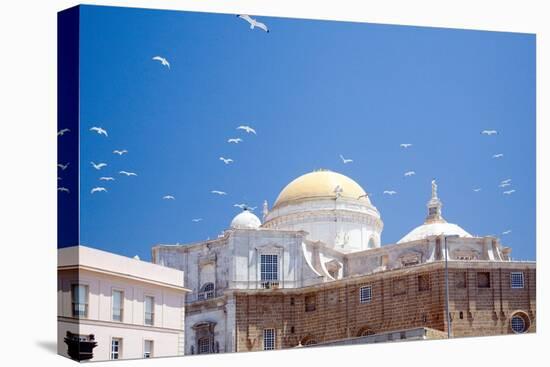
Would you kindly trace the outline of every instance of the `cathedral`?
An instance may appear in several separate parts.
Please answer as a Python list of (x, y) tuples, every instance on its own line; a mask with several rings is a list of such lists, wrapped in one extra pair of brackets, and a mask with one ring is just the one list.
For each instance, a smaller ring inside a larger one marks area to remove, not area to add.
[(444, 219), (436, 182), (432, 180), (432, 188), (424, 221), (394, 244), (381, 244), (381, 235), (384, 225), (381, 215), (361, 186), (349, 177), (327, 170), (319, 170), (297, 177), (282, 190), (270, 209), (265, 201), (261, 220), (247, 208), (233, 218), (228, 229), (216, 239), (181, 245), (159, 244), (152, 248), (152, 262), (184, 271), (185, 286), (192, 291), (186, 295), (185, 324), (185, 354), (199, 354), (280, 349), (351, 340), (362, 337), (419, 328), (425, 328), (446, 337), (477, 336), (534, 332), (536, 316), (536, 262), (511, 261), (511, 249), (492, 236), (478, 237)]

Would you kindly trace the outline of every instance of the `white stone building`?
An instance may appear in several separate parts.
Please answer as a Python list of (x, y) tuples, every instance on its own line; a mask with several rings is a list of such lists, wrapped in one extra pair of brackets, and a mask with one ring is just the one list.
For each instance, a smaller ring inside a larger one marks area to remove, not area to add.
[(474, 237), (457, 225), (446, 222), (441, 213), (442, 204), (437, 195), (437, 185), (432, 181), (432, 195), (427, 205), (428, 214), (423, 224), (414, 229), (395, 244), (381, 246), (382, 220), (380, 214), (360, 185), (346, 176), (331, 171), (321, 170), (302, 175), (288, 184), (281, 192), (271, 209), (264, 202), (263, 221), (246, 209), (233, 219), (228, 229), (217, 239), (182, 245), (159, 244), (152, 248), (152, 258), (154, 263), (182, 270), (185, 274), (185, 284), (193, 291), (186, 296), (186, 335), (185, 354), (192, 354), (236, 351), (236, 310), (233, 292), (247, 290), (260, 292), (270, 289), (308, 288), (323, 283), (440, 260), (446, 257), (452, 261), (474, 260), (493, 261), (509, 261), (511, 249), (502, 246), (499, 239), (494, 237)]
[(85, 335), (93, 334), (97, 345), (93, 350), (93, 362), (112, 359), (128, 359), (183, 355), (184, 351), (185, 293), (189, 291), (184, 287), (184, 275), (182, 271), (82, 246), (58, 249), (58, 353), (67, 357), (68, 346), (64, 341), (68, 331), (74, 334)]

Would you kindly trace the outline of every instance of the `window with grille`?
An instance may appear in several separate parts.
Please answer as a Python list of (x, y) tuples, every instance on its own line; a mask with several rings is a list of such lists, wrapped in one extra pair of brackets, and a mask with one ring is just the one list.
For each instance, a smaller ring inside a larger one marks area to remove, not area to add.
[(511, 326), (512, 330), (516, 333), (521, 333), (525, 332), (526, 328), (526, 323), (524, 318), (519, 315), (514, 315), (511, 319)]
[(117, 290), (113, 290), (112, 293), (112, 320), (115, 321), (120, 321), (120, 323), (123, 319), (123, 307), (124, 293), (121, 291)]
[(115, 360), (117, 359), (121, 359), (122, 355), (122, 338), (112, 338), (111, 347), (111, 359)]
[(511, 288), (524, 288), (524, 276), (523, 272), (512, 272), (510, 275)]
[(211, 352), (210, 345), (210, 338), (206, 337), (202, 338), (201, 337), (198, 341), (198, 354), (207, 354)]
[(153, 326), (154, 324), (154, 297), (150, 296), (145, 296), (144, 301), (144, 321), (145, 325)]
[(144, 343), (144, 353), (143, 358), (149, 358), (153, 357), (153, 341), (151, 340), (145, 340)]
[(211, 299), (209, 298), (214, 298), (214, 284), (212, 283), (207, 283), (203, 285), (198, 295), (198, 299), (200, 300)]
[(361, 286), (359, 293), (359, 297), (360, 303), (367, 303), (371, 301), (372, 297), (372, 290), (371, 286), (363, 286), (362, 288)]
[(261, 284), (262, 288), (270, 288), (270, 285), (278, 285), (278, 278), (279, 280), (278, 271), (278, 255), (272, 254), (260, 254), (260, 274)]
[(88, 285), (74, 284), (71, 287), (72, 311), (72, 317), (79, 317), (86, 318), (88, 315)]
[(269, 328), (271, 329), (264, 329), (263, 338), (264, 336), (264, 350), (271, 350), (275, 349), (275, 329)]

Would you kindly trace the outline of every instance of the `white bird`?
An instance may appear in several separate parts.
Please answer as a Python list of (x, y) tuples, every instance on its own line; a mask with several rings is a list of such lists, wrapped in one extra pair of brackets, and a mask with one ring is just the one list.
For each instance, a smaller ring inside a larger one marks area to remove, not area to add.
[(353, 162), (353, 159), (347, 159), (343, 157), (344, 156), (340, 154), (340, 157), (343, 163), (345, 164)]
[(212, 194), (223, 195), (227, 195), (227, 193), (222, 191), (216, 190), (212, 190), (211, 192)]
[(163, 66), (167, 66), (170, 70), (170, 65), (167, 59), (163, 57), (159, 56), (154, 56), (151, 60), (160, 61)]
[(481, 134), (490, 136), (493, 135), (497, 134), (499, 133), (495, 130), (485, 130), (481, 131)]
[(509, 183), (513, 180), (509, 178), (505, 180), (500, 181), (502, 182), (500, 183)]
[(57, 136), (62, 136), (66, 133), (71, 131), (69, 130), (71, 129), (65, 128), (63, 129), (59, 131), (58, 130)]
[(108, 134), (106, 130), (100, 127), (95, 127), (95, 126), (91, 128), (90, 127), (90, 131), (94, 131), (98, 133), (100, 135), (104, 134), (107, 138), (108, 136)]
[(511, 183), (502, 183), (498, 186), (502, 188), (509, 186), (511, 186)]
[(385, 194), (389, 195), (391, 196), (397, 194), (397, 192), (393, 190), (386, 190), (382, 193)]
[(481, 188), (474, 188), (473, 190), (474, 192), (478, 192), (482, 190)]
[(219, 159), (223, 161), (226, 165), (233, 162), (234, 161), (230, 158), (219, 157)]
[(97, 164), (93, 162), (90, 162), (93, 167), (97, 170), (99, 170), (104, 167), (108, 165), (105, 163), (99, 163)]
[(236, 16), (246, 21), (250, 24), (250, 29), (255, 29), (253, 28), (257, 27), (263, 30), (268, 33), (269, 33), (269, 29), (267, 27), (264, 23), (259, 22), (256, 20), (247, 15), (238, 15)]
[(57, 164), (57, 166), (63, 170), (64, 170), (68, 167), (70, 162), (67, 162), (65, 165), (61, 164)]
[(496, 154), (495, 154), (491, 157), (494, 158), (500, 158), (504, 156), (504, 154), (500, 153)]
[(92, 187), (91, 194), (94, 194), (96, 192), (107, 192), (106, 188), (102, 187), (94, 187), (93, 189)]
[(123, 174), (127, 176), (137, 176), (137, 174), (133, 172), (124, 171), (123, 169), (123, 171), (119, 171), (119, 174)]
[(510, 195), (516, 191), (515, 189), (511, 189), (513, 190), (504, 191), (503, 194), (508, 195)]
[(507, 230), (501, 233), (504, 235), (506, 235), (511, 233), (513, 231), (511, 230)]
[(237, 207), (244, 210), (247, 206), (246, 204), (242, 203), (240, 204), (234, 204), (233, 207)]
[(404, 143), (399, 145), (401, 146), (399, 147), (405, 148), (405, 149), (410, 147), (413, 145), (409, 143)]
[(242, 125), (237, 127), (238, 130), (243, 130), (247, 132), (248, 133), (252, 133), (256, 135), (256, 130), (251, 127), (246, 125)]
[(414, 171), (408, 171), (404, 173), (404, 176), (407, 177), (415, 175), (417, 173)]
[(164, 198), (162, 199), (167, 200), (175, 200), (175, 197), (171, 195), (166, 195), (162, 197)]
[(202, 218), (196, 218), (192, 219), (192, 222), (196, 222), (195, 223), (199, 222), (203, 220)]
[(121, 156), (126, 153), (128, 153), (128, 151), (124, 149), (122, 150), (114, 150), (113, 153), (116, 154), (117, 154)]
[(70, 193), (69, 189), (65, 187), (58, 187), (58, 189), (57, 190), (61, 192), (63, 192)]
[(233, 143), (237, 144), (243, 141), (241, 138), (231, 138), (226, 141), (229, 143)]
[(99, 180), (108, 181), (112, 181), (116, 180), (112, 177), (107, 177), (103, 176), (105, 177), (100, 177)]

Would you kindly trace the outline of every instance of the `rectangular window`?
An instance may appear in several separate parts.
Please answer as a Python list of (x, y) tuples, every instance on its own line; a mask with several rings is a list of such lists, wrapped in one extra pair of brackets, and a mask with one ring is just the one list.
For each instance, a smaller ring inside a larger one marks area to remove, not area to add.
[(315, 311), (316, 307), (316, 295), (314, 294), (310, 295), (305, 296), (305, 312), (308, 312)]
[(429, 274), (423, 274), (418, 276), (418, 291), (429, 291), (430, 287), (430, 281)]
[(88, 285), (74, 284), (71, 287), (72, 312), (72, 317), (79, 317), (84, 318), (88, 317)]
[(372, 293), (371, 286), (364, 286), (360, 288), (359, 297), (360, 303), (367, 303), (371, 301), (372, 297)]
[(121, 291), (117, 290), (113, 290), (112, 293), (112, 320), (114, 321), (118, 321), (122, 322), (123, 318), (123, 311), (124, 293)]
[(274, 350), (275, 348), (275, 329), (269, 328), (271, 329), (264, 329), (263, 335), (264, 339), (264, 350)]
[(490, 288), (490, 273), (488, 272), (478, 272), (477, 275), (477, 282), (478, 288)]
[(272, 254), (260, 254), (260, 274), (261, 284), (262, 288), (271, 288), (271, 286), (278, 286), (279, 275), (278, 274), (278, 255)]
[(121, 359), (122, 357), (122, 338), (112, 338), (111, 349), (111, 358), (112, 360)]
[(153, 341), (151, 340), (145, 340), (144, 343), (144, 353), (143, 358), (149, 358), (153, 357)]
[(466, 273), (464, 272), (458, 272), (454, 274), (455, 278), (455, 284), (456, 288), (466, 288), (467, 283), (466, 280)]
[(145, 325), (153, 326), (154, 324), (154, 297), (150, 296), (145, 296), (144, 303), (144, 308), (145, 312), (144, 317), (144, 321)]
[(512, 272), (510, 275), (510, 283), (511, 288), (517, 288), (515, 289), (524, 288), (524, 276), (523, 272)]
[(205, 338), (200, 338), (198, 341), (198, 354), (206, 354), (210, 353), (210, 338), (204, 337)]

